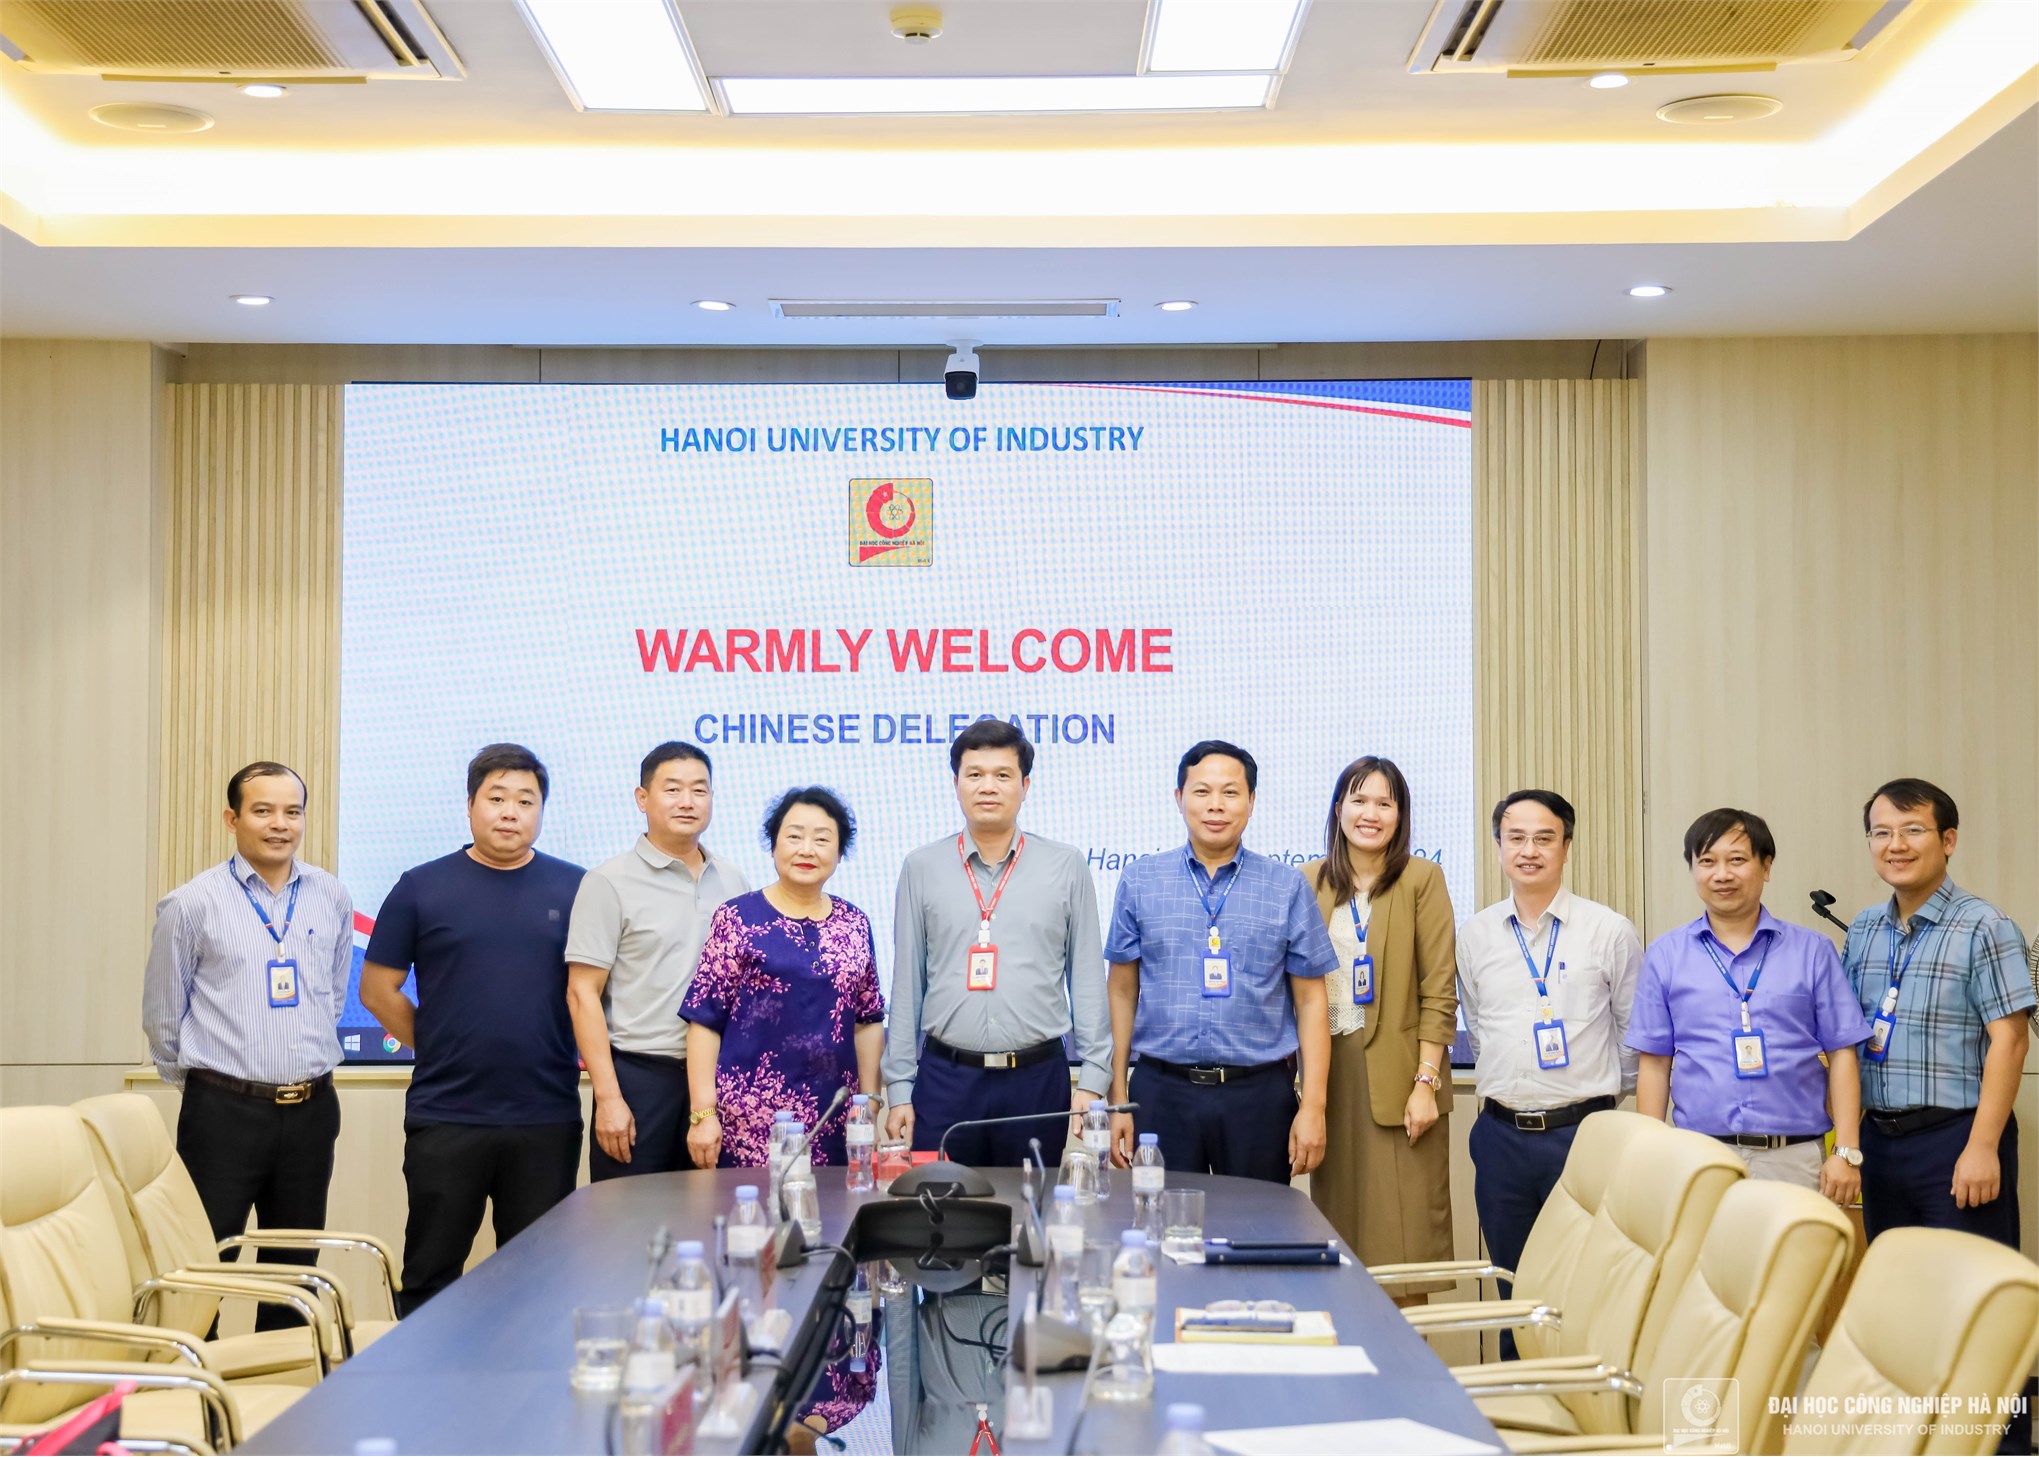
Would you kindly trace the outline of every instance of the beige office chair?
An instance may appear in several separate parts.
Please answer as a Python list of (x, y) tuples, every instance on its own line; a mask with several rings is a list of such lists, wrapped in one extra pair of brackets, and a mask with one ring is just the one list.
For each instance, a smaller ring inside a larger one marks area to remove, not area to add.
[[(1889, 1229), (1870, 1244), (1817, 1364), (1782, 1444), (1784, 1453), (1988, 1454), (1996, 1450), (2000, 1435), (1976, 1407), (1995, 1413), (2021, 1390), (2039, 1355), (2039, 1267), (2008, 1247), (1966, 1233), (1922, 1228)], [(1954, 1397), (1958, 1413), (1939, 1417), (1904, 1410), (1905, 1401)], [(1851, 1417), (1847, 1402), (1888, 1398), (1893, 1410)], [(1831, 1406), (1834, 1416), (1816, 1415)]]
[(1371, 1266), (1369, 1272), (1382, 1286), (1441, 1278), (1511, 1280), (1511, 1300), (1437, 1301), (1403, 1311), (1412, 1324), (1425, 1334), (1514, 1328), (1519, 1352), (1528, 1359), (1558, 1355), (1556, 1311), (1575, 1302), (1570, 1296), (1588, 1234), (1608, 1188), (1634, 1142), (1669, 1132), (1664, 1122), (1627, 1111), (1609, 1110), (1590, 1115), (1580, 1124), (1557, 1185), (1533, 1224), (1516, 1271), (1510, 1271), (1481, 1260)]
[[(1721, 1198), (1693, 1269), (1680, 1285), (1663, 1287), (1663, 1334), (1649, 1359), (1624, 1372), (1602, 1362), (1583, 1362), (1568, 1370), (1549, 1362), (1526, 1374), (1510, 1362), (1456, 1370), (1490, 1416), (1539, 1407), (1532, 1429), (1499, 1425), (1504, 1440), (1517, 1453), (1664, 1450), (1693, 1424), (1686, 1409), (1728, 1409), (1740, 1452), (1777, 1453), (1782, 1447), (1782, 1420), (1774, 1400), (1794, 1394), (1814, 1322), (1853, 1250), (1854, 1229), (1842, 1212), (1815, 1191), (1779, 1182), (1751, 1180), (1732, 1185)], [(1623, 1430), (1597, 1438), (1582, 1435), (1563, 1394), (1619, 1390), (1630, 1398)], [(1668, 1412), (1666, 1383), (1676, 1383)]]
[[(135, 1287), (171, 1274), (258, 1276), (292, 1283), (330, 1304), (339, 1341), (328, 1361), (341, 1361), (394, 1326), (395, 1255), (373, 1236), (327, 1231), (255, 1231), (216, 1247), (204, 1206), (155, 1103), (141, 1094), (124, 1093), (85, 1099), (73, 1106), (92, 1134), (98, 1166), (119, 1220)], [(361, 1320), (344, 1282), (331, 1271), (277, 1263), (223, 1263), (218, 1253), (229, 1245), (276, 1243), (293, 1247), (353, 1249), (369, 1253), (381, 1275), (389, 1319)], [(208, 1345), (209, 1358), (229, 1379), (309, 1372), (315, 1359), (306, 1328), (225, 1337)], [(157, 1310), (161, 1322), (200, 1332), (210, 1329), (218, 1303), (203, 1295), (161, 1293)]]
[[(134, 1324), (127, 1260), (111, 1205), (98, 1175), (85, 1125), (72, 1109), (56, 1107), (0, 1108), (0, 1299), (10, 1323), (0, 1337), (0, 1430), (44, 1428), (120, 1380), (134, 1380), (145, 1389), (133, 1398), (126, 1432), (223, 1451), (285, 1409), (305, 1388), (257, 1383), (230, 1383), (208, 1364), (203, 1344), (189, 1330)], [(243, 1279), (167, 1279), (163, 1288), (176, 1292), (243, 1298), (284, 1305), (315, 1325), (324, 1319), (316, 1302), (292, 1288)]]

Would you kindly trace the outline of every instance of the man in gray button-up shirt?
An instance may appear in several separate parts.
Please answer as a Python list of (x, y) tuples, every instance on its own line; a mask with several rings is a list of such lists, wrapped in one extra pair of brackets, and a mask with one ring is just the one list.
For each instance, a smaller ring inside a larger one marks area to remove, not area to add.
[[(987, 718), (966, 729), (950, 746), (950, 760), (966, 830), (915, 850), (903, 865), (897, 893), (893, 981), (882, 1075), (888, 1091), (887, 1132), (933, 1150), (951, 1124), (971, 1119), (1061, 1111), (1072, 1104), (1063, 1038), (1073, 1029), (1081, 1069), (1073, 1102), (1078, 1113), (1110, 1086), (1111, 1036), (1096, 894), (1083, 854), (1070, 846), (1018, 831), (1017, 817), (1029, 786), (1034, 748), (1015, 726)], [(1017, 1165), (1030, 1137), (1059, 1149), (1061, 1132), (1045, 1122), (963, 1132), (949, 1143), (950, 1156), (968, 1164)]]
[(595, 1118), (589, 1158), (591, 1180), (693, 1168), (686, 1146), (689, 1098), (684, 1058), (686, 1025), (677, 1015), (717, 906), (750, 889), (741, 871), (700, 844), (712, 817), (712, 769), (705, 752), (690, 744), (671, 741), (652, 750), (643, 761), (636, 801), (646, 820), (646, 832), (629, 851), (591, 870), (582, 880), (572, 913), (566, 950), (569, 1004), (578, 1048), (593, 1085)]

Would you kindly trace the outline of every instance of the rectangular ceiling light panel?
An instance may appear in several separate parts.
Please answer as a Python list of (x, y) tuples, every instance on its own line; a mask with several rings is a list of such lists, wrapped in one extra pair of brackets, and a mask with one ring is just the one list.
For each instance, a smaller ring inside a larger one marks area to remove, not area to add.
[(1285, 70), (1308, 0), (1150, 0), (1144, 70), (1151, 73), (1278, 71)]
[(533, 32), (576, 107), (585, 111), (704, 112), (710, 109), (705, 81), (672, 0), (517, 0)]
[(832, 301), (771, 299), (770, 308), (775, 317), (826, 319), (981, 319), (1117, 317), (1118, 299), (966, 301)]
[(714, 83), (731, 115), (999, 114), (1260, 109), (1267, 104), (1273, 77), (1262, 75), (973, 77), (721, 78)]

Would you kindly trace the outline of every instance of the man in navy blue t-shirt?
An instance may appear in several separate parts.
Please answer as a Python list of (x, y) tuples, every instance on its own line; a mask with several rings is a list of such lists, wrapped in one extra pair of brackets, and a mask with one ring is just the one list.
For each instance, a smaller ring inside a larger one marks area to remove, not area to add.
[[(364, 960), (361, 999), (389, 1034), (417, 1050), (406, 1110), (404, 1172), (409, 1199), (400, 1314), (407, 1315), (459, 1277), (479, 1228), (485, 1202), (493, 1202), (495, 1239), (501, 1247), (574, 1189), (582, 1134), (576, 1049), (566, 1001), (565, 937), (583, 868), (534, 851), (549, 783), (546, 767), (528, 750), (512, 743), (485, 747), (469, 765), (467, 785), (472, 844), (405, 872), (382, 903)], [(403, 996), (402, 984), (416, 970), (418, 1004)]]

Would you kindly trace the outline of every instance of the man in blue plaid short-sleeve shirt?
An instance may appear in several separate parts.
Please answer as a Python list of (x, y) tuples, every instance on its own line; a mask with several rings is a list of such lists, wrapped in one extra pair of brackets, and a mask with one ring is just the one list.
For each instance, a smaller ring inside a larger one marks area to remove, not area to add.
[(2036, 1000), (2021, 933), (2006, 914), (1951, 882), (1947, 864), (1957, 842), (1958, 810), (1950, 796), (1925, 780), (1897, 779), (1879, 788), (1864, 808), (1864, 822), (1877, 875), (1894, 891), (1888, 902), (1862, 911), (1848, 930), (1843, 962), (1873, 1029), (1862, 1051), (1864, 1216), (1869, 1239), (1889, 1228), (1916, 1225), (1964, 1230), (2019, 1246), (2016, 1121), (2011, 1111), (2029, 1044), (2028, 1012)]

